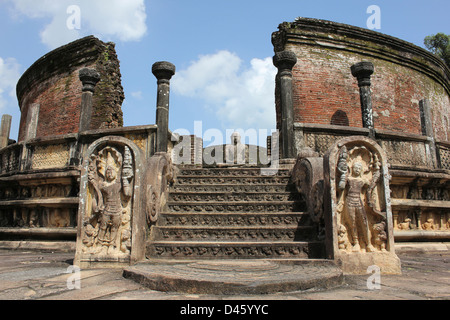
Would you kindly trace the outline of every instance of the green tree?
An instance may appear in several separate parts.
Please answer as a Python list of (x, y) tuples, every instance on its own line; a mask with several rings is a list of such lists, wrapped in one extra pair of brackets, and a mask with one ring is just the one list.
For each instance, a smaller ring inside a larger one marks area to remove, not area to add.
[(438, 34), (425, 37), (424, 42), (425, 45), (428, 50), (435, 54), (439, 57), (450, 67), (450, 36), (443, 33), (436, 33)]

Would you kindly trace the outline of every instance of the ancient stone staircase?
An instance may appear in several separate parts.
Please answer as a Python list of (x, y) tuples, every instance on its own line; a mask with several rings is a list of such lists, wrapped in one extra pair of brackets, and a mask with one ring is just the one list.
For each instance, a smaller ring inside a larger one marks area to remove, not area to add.
[(197, 168), (181, 167), (175, 184), (170, 189), (167, 207), (161, 215), (156, 225), (151, 228), (150, 244), (147, 248), (147, 257), (154, 259), (261, 259), (319, 259), (324, 257), (324, 243), (317, 240), (315, 227), (311, 222), (309, 215), (305, 211), (305, 205), (290, 182), (289, 170), (280, 168), (274, 175), (263, 175), (260, 168), (239, 167), (235, 168)]

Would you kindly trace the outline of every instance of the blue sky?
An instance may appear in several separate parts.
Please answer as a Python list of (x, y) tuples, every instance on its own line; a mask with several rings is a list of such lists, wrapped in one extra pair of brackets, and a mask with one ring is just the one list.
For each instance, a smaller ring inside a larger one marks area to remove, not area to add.
[[(371, 13), (367, 13), (367, 7), (377, 4), (381, 13), (381, 28), (377, 31), (397, 37), (423, 47), (423, 40), (425, 36), (439, 32), (450, 34), (450, 23), (448, 17), (450, 10), (450, 0), (411, 1), (359, 0), (280, 0), (276, 1), (258, 0), (147, 0), (0, 0), (0, 105), (0, 114), (8, 113), (14, 117), (10, 137), (16, 140), (20, 115), (15, 94), (15, 86), (19, 77), (36, 60), (54, 48), (81, 37), (92, 34), (104, 41), (114, 41), (121, 64), (122, 82), (126, 97), (122, 107), (125, 126), (155, 124), (156, 80), (151, 73), (151, 66), (155, 61), (166, 60), (176, 64), (177, 72), (172, 81), (170, 112), (170, 130), (183, 128), (194, 133), (194, 121), (202, 121), (202, 132), (210, 128), (222, 129), (224, 136), (226, 129), (274, 129), (275, 117), (273, 97), (275, 69), (271, 62), (273, 54), (271, 35), (283, 21), (294, 21), (298, 16), (330, 20), (366, 28)], [(80, 27), (72, 30), (67, 27), (67, 20), (72, 16), (67, 10), (70, 5), (76, 5), (80, 10)]]

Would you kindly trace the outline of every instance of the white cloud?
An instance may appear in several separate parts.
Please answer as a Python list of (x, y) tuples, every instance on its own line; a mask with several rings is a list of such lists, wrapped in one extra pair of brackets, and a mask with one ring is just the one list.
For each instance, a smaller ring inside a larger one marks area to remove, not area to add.
[[(93, 1), (85, 0), (14, 0), (10, 0), (16, 14), (22, 14), (30, 18), (47, 18), (51, 20), (40, 32), (42, 42), (52, 49), (84, 36), (92, 34), (105, 40), (138, 41), (145, 35), (147, 30), (145, 6), (144, 0), (97, 0)], [(69, 9), (72, 5), (79, 8), (79, 17), (77, 12)], [(79, 25), (73, 22), (80, 21)]]
[(131, 96), (136, 99), (141, 100), (142, 100), (143, 96), (143, 95), (142, 91), (134, 91), (136, 92), (131, 92)]
[(21, 75), (20, 71), (21, 67), (17, 61), (13, 58), (8, 58), (4, 59), (0, 57), (0, 112), (5, 112), (5, 109), (8, 108), (12, 101), (15, 101), (15, 90), (17, 82)]
[(274, 94), (276, 69), (272, 63), (272, 58), (258, 59), (252, 59), (249, 68), (243, 68), (243, 62), (237, 55), (228, 51), (220, 51), (215, 54), (201, 56), (186, 69), (177, 72), (172, 81), (172, 89), (175, 94), (200, 99), (204, 101), (206, 107), (216, 110), (216, 116), (222, 120), (223, 125), (229, 128), (240, 128), (271, 129), (275, 128), (275, 113)]

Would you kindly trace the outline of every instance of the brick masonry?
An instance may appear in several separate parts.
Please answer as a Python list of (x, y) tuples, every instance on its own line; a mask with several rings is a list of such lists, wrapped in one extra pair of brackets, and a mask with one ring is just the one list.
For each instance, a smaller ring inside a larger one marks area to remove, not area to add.
[(25, 139), (27, 120), (27, 114), (32, 104), (39, 104), (40, 108), (36, 133), (36, 138), (78, 132), (80, 112), (82, 85), (78, 74), (79, 70), (85, 67), (95, 68), (101, 75), (101, 81), (97, 84), (93, 99), (93, 111), (91, 129), (123, 127), (123, 117), (121, 106), (124, 97), (118, 60), (113, 43), (105, 43), (91, 36), (76, 41), (52, 51), (34, 63), (24, 74), (18, 82), (17, 91), (21, 115), (19, 134), (19, 142)]
[[(420, 100), (429, 99), (435, 138), (442, 141), (450, 141), (450, 122), (449, 71), (444, 64), (436, 62), (426, 51), (410, 44), (399, 46), (403, 41), (364, 29), (311, 19), (301, 19), (293, 23), (280, 24), (280, 32), (274, 33), (273, 40), (275, 51), (290, 50), (296, 53), (298, 61), (293, 70), (294, 121), (303, 123), (343, 125), (353, 127), (362, 127), (362, 121), (357, 80), (351, 75), (350, 66), (363, 60), (374, 63), (375, 71), (372, 77), (372, 96), (375, 128), (405, 133), (422, 134), (419, 105)], [(277, 114), (279, 114), (279, 102), (277, 98)]]

